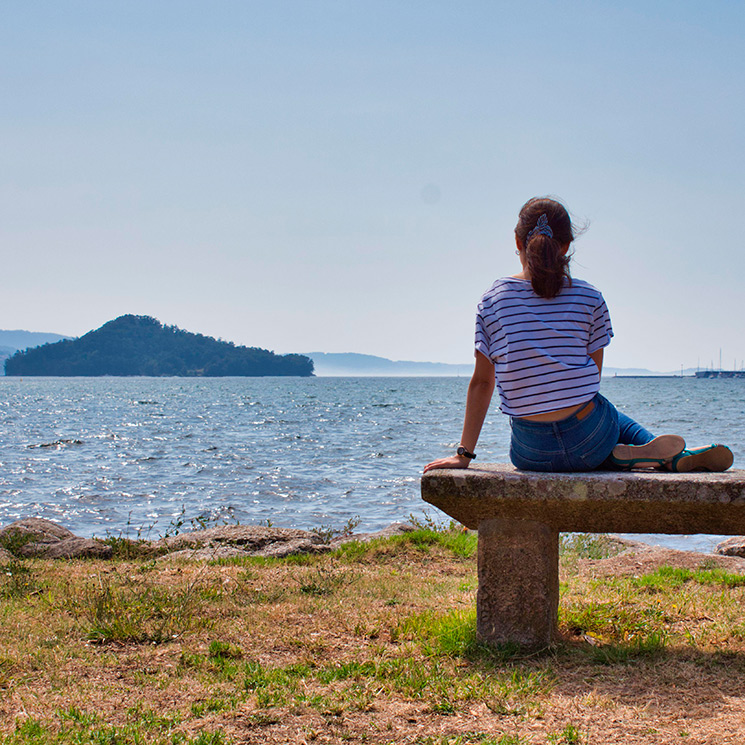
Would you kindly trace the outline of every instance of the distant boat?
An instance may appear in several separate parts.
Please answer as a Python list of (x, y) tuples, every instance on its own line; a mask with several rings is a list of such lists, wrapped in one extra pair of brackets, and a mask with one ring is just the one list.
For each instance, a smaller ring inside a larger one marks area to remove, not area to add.
[(695, 378), (745, 378), (745, 370), (702, 370), (695, 372)]

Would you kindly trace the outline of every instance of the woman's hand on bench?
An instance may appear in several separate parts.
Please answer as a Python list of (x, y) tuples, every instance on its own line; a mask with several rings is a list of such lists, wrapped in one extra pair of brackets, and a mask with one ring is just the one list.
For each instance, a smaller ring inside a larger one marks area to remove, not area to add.
[(446, 458), (439, 459), (427, 464), (424, 468), (424, 473), (434, 469), (441, 469), (445, 468), (456, 469), (464, 469), (468, 467), (471, 461), (467, 456), (454, 455)]

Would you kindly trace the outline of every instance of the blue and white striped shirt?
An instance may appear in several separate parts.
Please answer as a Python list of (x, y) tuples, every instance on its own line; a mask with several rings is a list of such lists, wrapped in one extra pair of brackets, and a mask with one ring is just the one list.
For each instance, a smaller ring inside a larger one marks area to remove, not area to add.
[(530, 281), (507, 276), (496, 281), (484, 295), (477, 309), (475, 348), (494, 362), (501, 410), (508, 415), (521, 417), (549, 412), (590, 401), (599, 390), (600, 376), (596, 365), (589, 355), (609, 344), (613, 333), (608, 310), (601, 293), (586, 281), (573, 279), (571, 285), (566, 281), (559, 295), (551, 299), (540, 298), (534, 293)]

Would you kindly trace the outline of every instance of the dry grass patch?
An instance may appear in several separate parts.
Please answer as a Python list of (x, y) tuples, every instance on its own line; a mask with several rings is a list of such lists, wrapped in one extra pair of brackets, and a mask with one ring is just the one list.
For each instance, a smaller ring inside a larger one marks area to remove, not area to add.
[(408, 743), (419, 745), (483, 745), (738, 742), (744, 737), (742, 678), (745, 667), (742, 577), (723, 566), (645, 566), (640, 573), (606, 571), (609, 561), (628, 562), (613, 542), (582, 537), (566, 539), (562, 559), (561, 644), (537, 654), (483, 645), (475, 635), (475, 536), (457, 529), (423, 526), (412, 534), (370, 544), (349, 544), (333, 554), (282, 560), (234, 560), (192, 565), (146, 558), (115, 561), (23, 562), (0, 580), (0, 742), (4, 745), (157, 743), (212, 745), (236, 743)]

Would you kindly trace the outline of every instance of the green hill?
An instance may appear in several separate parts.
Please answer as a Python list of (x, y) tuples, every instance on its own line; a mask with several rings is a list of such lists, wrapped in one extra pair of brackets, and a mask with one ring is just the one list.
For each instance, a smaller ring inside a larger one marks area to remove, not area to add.
[(239, 346), (199, 334), (190, 333), (173, 326), (165, 326), (154, 318), (146, 316), (124, 315), (77, 339), (65, 340), (18, 352), (5, 361), (5, 373), (9, 376), (203, 376), (313, 376), (313, 361), (309, 358), (299, 354), (279, 355), (263, 349)]

